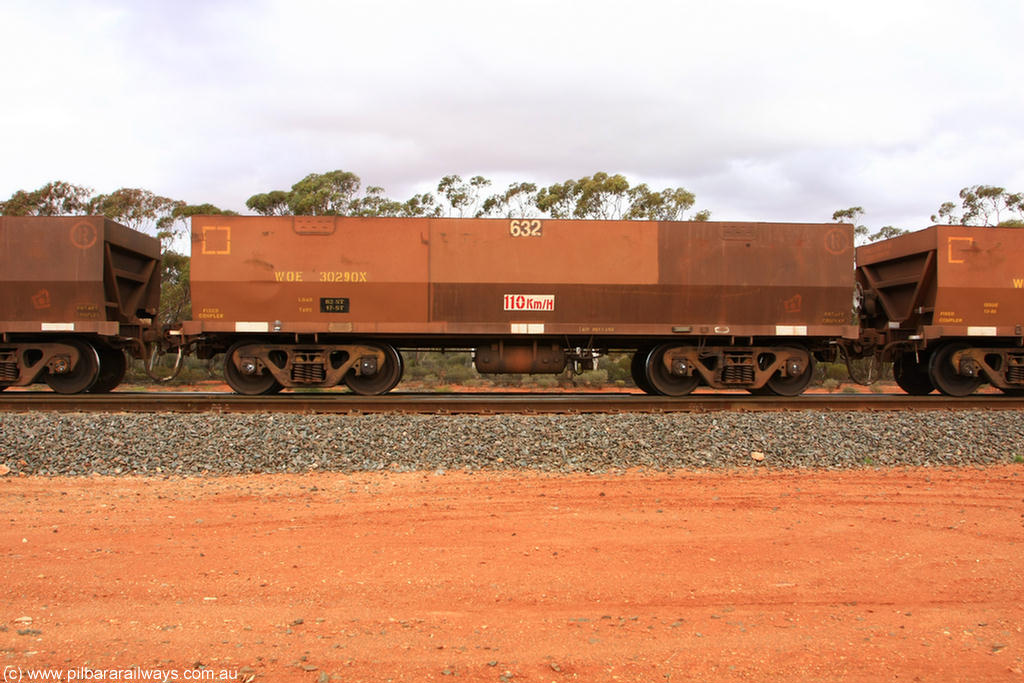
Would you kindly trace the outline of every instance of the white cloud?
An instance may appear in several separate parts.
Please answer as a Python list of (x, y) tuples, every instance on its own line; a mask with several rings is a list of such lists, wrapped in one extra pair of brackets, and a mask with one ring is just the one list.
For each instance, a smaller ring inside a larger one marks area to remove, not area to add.
[(719, 218), (822, 220), (838, 207), (861, 204), (871, 225), (894, 223), (913, 228), (966, 184), (993, 183), (1024, 190), (1019, 164), (1024, 105), (1015, 64), (1024, 8), (1017, 0), (827, 3), (799, 0), (776, 2), (508, 2), (116, 2), (13, 2), (0, 25), (0, 76), (8, 103), (0, 112), (0, 197), (59, 178), (107, 191), (128, 184), (167, 195), (239, 209), (250, 194), (288, 186), (309, 172), (345, 168), (401, 198), (451, 172), (548, 183), (601, 170), (627, 172), (634, 181), (688, 187)]

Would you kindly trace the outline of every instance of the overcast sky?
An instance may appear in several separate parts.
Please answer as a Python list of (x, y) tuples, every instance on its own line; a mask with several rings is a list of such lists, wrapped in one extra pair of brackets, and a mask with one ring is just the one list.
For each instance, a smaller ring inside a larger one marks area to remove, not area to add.
[(550, 183), (602, 171), (623, 173), (633, 182), (686, 187), (717, 220), (829, 221), (834, 210), (861, 204), (868, 227), (923, 228), (938, 206), (969, 184), (992, 184), (1024, 192), (1024, 86), (1022, 82), (1023, 0), (855, 0), (557, 2), (420, 1), (94, 1), (0, 0), (0, 198), (59, 179), (107, 192), (126, 186), (245, 212), (244, 202), (253, 193), (288, 188), (306, 174), (344, 168), (399, 200), (434, 187), (443, 174), (485, 175), (500, 189), (512, 180)]

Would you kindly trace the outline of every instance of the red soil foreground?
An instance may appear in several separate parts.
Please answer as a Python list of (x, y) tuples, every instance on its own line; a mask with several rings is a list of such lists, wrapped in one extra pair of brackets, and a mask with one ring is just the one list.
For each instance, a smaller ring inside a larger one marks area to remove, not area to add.
[(695, 472), (573, 476), (495, 473), (246, 476), (189, 479), (4, 477), (0, 479), (2, 620), (0, 659), (8, 681), (42, 669), (58, 670), (65, 680), (139, 680), (157, 668), (171, 680), (339, 681), (522, 681), (820, 680), (1024, 681), (1024, 465), (991, 468), (830, 472)]

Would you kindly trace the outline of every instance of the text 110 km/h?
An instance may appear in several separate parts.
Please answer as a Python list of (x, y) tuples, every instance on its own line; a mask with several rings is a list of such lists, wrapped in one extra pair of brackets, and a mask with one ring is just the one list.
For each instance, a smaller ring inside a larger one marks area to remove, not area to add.
[(504, 311), (554, 311), (555, 295), (515, 294), (506, 294), (504, 297)]

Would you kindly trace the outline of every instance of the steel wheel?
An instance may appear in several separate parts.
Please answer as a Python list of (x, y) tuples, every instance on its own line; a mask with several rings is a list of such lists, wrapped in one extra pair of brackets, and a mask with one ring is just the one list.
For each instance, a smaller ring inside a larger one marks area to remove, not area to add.
[(377, 372), (372, 375), (357, 375), (351, 369), (345, 377), (345, 383), (353, 392), (363, 395), (377, 395), (386, 393), (395, 387), (401, 380), (404, 370), (404, 364), (401, 354), (390, 345), (382, 345), (377, 347), (385, 353), (385, 361), (382, 366), (377, 368)]
[(239, 370), (232, 359), (235, 353), (239, 348), (250, 344), (250, 342), (239, 342), (230, 347), (226, 353), (224, 365), (224, 376), (227, 383), (236, 393), (247, 395), (265, 395), (277, 393), (282, 389), (282, 386), (269, 371), (261, 374), (251, 375), (246, 374)]
[(936, 390), (928, 371), (928, 354), (920, 353), (921, 362), (918, 361), (914, 353), (904, 353), (895, 357), (893, 361), (893, 370), (894, 378), (898, 386), (908, 394), (924, 396)]
[(109, 392), (121, 383), (125, 376), (127, 368), (127, 360), (124, 351), (104, 345), (97, 345), (96, 350), (99, 360), (99, 373), (96, 383), (89, 389), (89, 393), (105, 393)]
[[(781, 396), (792, 397), (802, 394), (810, 384), (813, 379), (815, 367), (815, 360), (812, 354), (808, 353), (809, 364), (799, 376), (783, 376), (777, 373), (772, 376), (762, 388), (767, 393)], [(788, 347), (794, 350), (807, 351), (801, 347)]]
[(665, 366), (663, 360), (666, 352), (677, 345), (665, 344), (654, 348), (647, 353), (644, 366), (646, 382), (653, 389), (652, 393), (656, 393), (668, 396), (681, 396), (689, 394), (697, 387), (700, 381), (699, 375), (695, 374), (689, 376), (671, 374)]
[(979, 388), (983, 381), (981, 378), (964, 376), (958, 373), (953, 364), (953, 355), (959, 351), (970, 348), (968, 344), (961, 342), (950, 342), (940, 347), (932, 356), (929, 362), (929, 375), (935, 387), (943, 394), (958, 397), (970, 395)]
[(639, 348), (633, 355), (631, 363), (631, 377), (637, 387), (648, 394), (655, 394), (657, 393), (648, 382), (645, 371), (646, 365), (646, 358), (649, 353), (649, 349)]
[(53, 373), (47, 372), (44, 377), (45, 382), (56, 392), (64, 394), (75, 394), (87, 391), (96, 383), (99, 373), (99, 357), (94, 347), (85, 341), (74, 339), (67, 339), (60, 342), (71, 346), (77, 350), (79, 357), (78, 362), (73, 369), (65, 373)]

